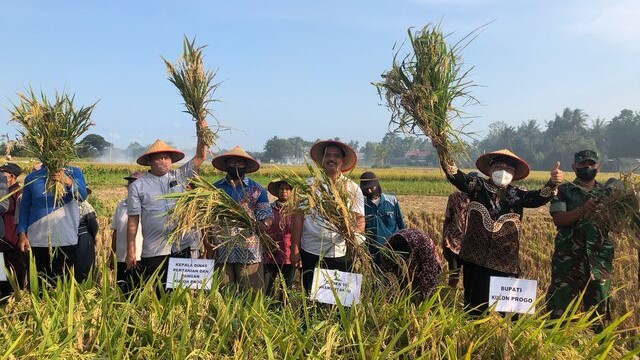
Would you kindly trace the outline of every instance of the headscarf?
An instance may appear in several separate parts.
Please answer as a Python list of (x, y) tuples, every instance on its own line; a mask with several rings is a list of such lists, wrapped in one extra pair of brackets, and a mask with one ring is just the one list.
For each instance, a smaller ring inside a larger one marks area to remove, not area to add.
[[(438, 283), (438, 276), (441, 271), (441, 261), (436, 251), (435, 244), (429, 235), (416, 229), (407, 228), (398, 231), (389, 237), (385, 245), (387, 251), (401, 252), (405, 254), (399, 254), (404, 260), (408, 267), (412, 281), (413, 288), (424, 298), (432, 293)], [(391, 256), (385, 256), (383, 251), (381, 258), (381, 269), (385, 272), (390, 272), (400, 276), (398, 265)]]

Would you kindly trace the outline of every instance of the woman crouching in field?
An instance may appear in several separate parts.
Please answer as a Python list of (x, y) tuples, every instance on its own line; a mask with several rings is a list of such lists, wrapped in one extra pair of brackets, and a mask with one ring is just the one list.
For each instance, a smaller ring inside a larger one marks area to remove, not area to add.
[(459, 254), (463, 262), (464, 304), (472, 315), (481, 315), (487, 308), (491, 276), (504, 277), (516, 277), (520, 274), (519, 245), (522, 232), (521, 222), (524, 208), (535, 208), (545, 205), (552, 199), (557, 187), (563, 180), (563, 172), (559, 169), (560, 163), (556, 163), (550, 173), (550, 179), (541, 190), (527, 191), (511, 184), (511, 181), (525, 179), (530, 172), (529, 165), (523, 160), (510, 151), (505, 149), (485, 154), (476, 159), (476, 167), (489, 178), (468, 175), (458, 169), (454, 163), (443, 155), (442, 149), (438, 149), (441, 165), (449, 182), (470, 197), (467, 219), (467, 227)]
[(438, 277), (441, 272), (442, 264), (440, 259), (436, 251), (434, 242), (429, 235), (416, 229), (411, 229), (407, 228), (398, 231), (390, 236), (384, 246), (380, 253), (380, 267), (383, 273), (388, 274), (398, 279), (400, 288), (403, 288), (410, 285), (411, 290), (415, 292), (418, 301), (422, 301), (431, 294), (438, 284)]

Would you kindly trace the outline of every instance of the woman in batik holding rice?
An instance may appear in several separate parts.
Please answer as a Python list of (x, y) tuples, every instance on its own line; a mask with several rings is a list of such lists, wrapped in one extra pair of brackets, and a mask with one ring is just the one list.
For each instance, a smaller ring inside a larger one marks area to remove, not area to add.
[(531, 191), (512, 185), (511, 181), (525, 179), (530, 171), (528, 164), (507, 149), (481, 155), (476, 162), (476, 167), (489, 178), (468, 175), (459, 170), (453, 162), (440, 159), (448, 180), (461, 191), (469, 195), (470, 201), (468, 208), (467, 228), (459, 255), (463, 262), (464, 304), (472, 315), (479, 315), (487, 309), (491, 276), (506, 277), (518, 277), (520, 273), (519, 246), (522, 233), (521, 221), (524, 208), (535, 208), (546, 204), (552, 199), (557, 187), (563, 180), (563, 173), (559, 168), (561, 163), (557, 162), (551, 171), (549, 180), (542, 189)]

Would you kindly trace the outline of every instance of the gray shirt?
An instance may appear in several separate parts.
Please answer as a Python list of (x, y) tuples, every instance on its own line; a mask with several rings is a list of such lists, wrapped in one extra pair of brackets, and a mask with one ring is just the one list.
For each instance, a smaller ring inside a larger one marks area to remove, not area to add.
[(169, 193), (183, 192), (190, 178), (194, 175), (195, 168), (193, 158), (179, 168), (159, 177), (147, 172), (128, 187), (127, 208), (127, 215), (132, 216), (139, 215), (143, 240), (141, 257), (145, 258), (166, 255), (179, 251), (189, 246), (190, 239), (185, 239), (178, 244), (171, 244), (168, 240), (168, 235), (174, 227), (167, 216), (167, 212), (172, 209), (175, 204), (175, 200), (163, 199), (162, 196)]

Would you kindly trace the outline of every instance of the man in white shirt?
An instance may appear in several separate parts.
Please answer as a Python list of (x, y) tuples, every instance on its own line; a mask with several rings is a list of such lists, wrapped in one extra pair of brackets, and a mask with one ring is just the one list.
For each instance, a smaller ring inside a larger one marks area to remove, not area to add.
[[(331, 231), (321, 224), (326, 220), (313, 213), (306, 214), (299, 212), (294, 217), (292, 227), (291, 263), (295, 264), (300, 261), (302, 262), (303, 276), (303, 284), (308, 294), (310, 292), (313, 279), (313, 272), (319, 263), (321, 268), (345, 271), (350, 271), (352, 267), (352, 259), (347, 254), (347, 245), (345, 237), (341, 234)], [(342, 174), (352, 170), (358, 161), (355, 151), (342, 142), (331, 140), (327, 141), (320, 141), (313, 145), (310, 151), (310, 156), (322, 169), (329, 179), (334, 182), (341, 182), (343, 186), (339, 186), (348, 192), (350, 200), (350, 211), (355, 214), (356, 224), (355, 232), (364, 233), (365, 221), (364, 198), (359, 185)]]

